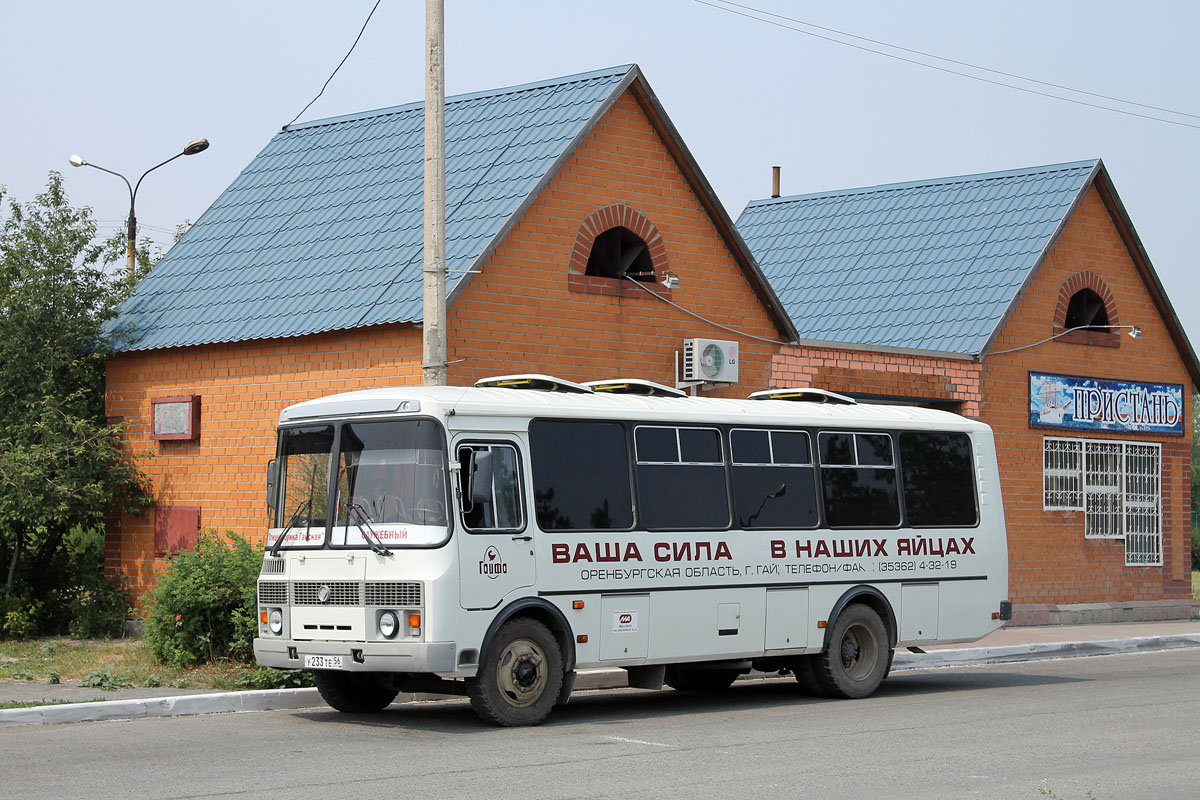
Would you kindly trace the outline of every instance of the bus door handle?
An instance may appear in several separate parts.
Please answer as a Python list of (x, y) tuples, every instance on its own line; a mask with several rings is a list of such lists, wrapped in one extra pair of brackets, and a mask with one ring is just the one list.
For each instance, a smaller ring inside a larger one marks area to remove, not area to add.
[(512, 541), (532, 541), (533, 536), (522, 534), (517, 534), (512, 537)]

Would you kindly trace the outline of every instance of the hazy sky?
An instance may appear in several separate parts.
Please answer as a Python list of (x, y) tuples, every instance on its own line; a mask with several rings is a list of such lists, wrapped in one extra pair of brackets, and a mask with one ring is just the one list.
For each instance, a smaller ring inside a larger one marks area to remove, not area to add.
[[(1102, 157), (1193, 344), (1200, 346), (1200, 285), (1193, 242), (1200, 201), (1199, 116), (1180, 116), (1127, 105), (1121, 108), (1187, 123), (1167, 124), (1041, 97), (898, 61), (752, 20), (690, 0), (517, 2), (446, 0), (446, 77), (448, 95), (487, 89), (637, 62), (729, 213), (735, 220), (747, 202), (770, 194), (770, 165), (782, 165), (784, 195), (1006, 169)], [(120, 227), (128, 212), (128, 192), (118, 178), (66, 163), (72, 152), (132, 179), (200, 135), (212, 140), (208, 152), (167, 165), (146, 178), (137, 196), (138, 219), (145, 232), (167, 243), (176, 223), (197, 219), (275, 133), (314, 97), (353, 41), (375, 0), (310, 1), (86, 2), (0, 0), (0, 47), (7, 69), (0, 87), (0, 182), (17, 200), (29, 200), (44, 187), (49, 170), (63, 171), (73, 204), (91, 206), (106, 233)], [(739, 0), (749, 6), (891, 44), (1107, 96), (1200, 116), (1200, 3), (1182, 0), (990, 3), (876, 0), (829, 3)], [(419, 0), (383, 0), (354, 53), (302, 121), (422, 100), (424, 95), (424, 3)], [(1116, 105), (1097, 97), (1071, 95), (1084, 102)]]

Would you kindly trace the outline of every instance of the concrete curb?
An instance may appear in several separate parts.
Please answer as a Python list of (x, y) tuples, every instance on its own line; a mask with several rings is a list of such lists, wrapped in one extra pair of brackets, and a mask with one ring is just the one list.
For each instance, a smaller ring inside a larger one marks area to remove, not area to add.
[[(96, 721), (310, 708), (325, 705), (315, 688), (231, 692), (40, 706), (27, 708), (0, 710), (0, 728)], [(974, 648), (950, 648), (918, 653), (898, 651), (893, 662), (893, 671), (966, 666), (1158, 651), (1200, 646), (1200, 633), (1092, 641), (1060, 642)], [(627, 687), (625, 671), (619, 669), (581, 670), (574, 687), (578, 690)], [(442, 695), (406, 694), (399, 697), (397, 703), (438, 698)]]
[(0, 710), (0, 728), (25, 725), (45, 725), (87, 721), (118, 720), (253, 711), (307, 708), (322, 705), (322, 701), (315, 688), (264, 690), (204, 694), (39, 706), (27, 708)]
[(893, 671), (988, 664), (1146, 652), (1200, 646), (1200, 634), (1180, 634), (1095, 641), (1056, 642), (974, 648), (959, 648), (932, 650), (922, 653), (913, 653), (898, 649), (893, 662)]

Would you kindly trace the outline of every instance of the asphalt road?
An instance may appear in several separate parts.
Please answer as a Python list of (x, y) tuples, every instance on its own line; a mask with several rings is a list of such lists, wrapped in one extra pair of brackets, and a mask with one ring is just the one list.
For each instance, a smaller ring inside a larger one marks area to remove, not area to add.
[(624, 798), (795, 797), (1045, 798), (1044, 790), (1059, 798), (1200, 797), (1200, 650), (1177, 651), (901, 673), (890, 678), (876, 696), (860, 701), (819, 700), (800, 696), (791, 681), (742, 682), (720, 697), (628, 690), (581, 693), (539, 728), (504, 730), (481, 726), (463, 700), (397, 706), (382, 715), (352, 717), (321, 709), (0, 729), (0, 798), (176, 798), (231, 797), (329, 800), (345, 796), (444, 798), (505, 797)]

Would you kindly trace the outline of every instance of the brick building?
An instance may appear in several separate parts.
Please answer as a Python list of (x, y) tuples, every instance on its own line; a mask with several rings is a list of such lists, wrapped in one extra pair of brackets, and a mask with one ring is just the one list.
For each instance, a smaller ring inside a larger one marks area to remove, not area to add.
[[(687, 336), (737, 340), (740, 348), (740, 382), (714, 391), (740, 397), (763, 387), (809, 385), (876, 401), (929, 405), (980, 418), (995, 428), (1008, 524), (1012, 595), (1018, 622), (1190, 615), (1189, 553), (1191, 396), (1200, 367), (1100, 161), (760, 201), (749, 205), (735, 228), (637, 67), (622, 67), (447, 100), (448, 382), (461, 386), (496, 373), (543, 372), (576, 381), (623, 375), (674, 384), (677, 352)], [(126, 421), (131, 448), (153, 482), (158, 506), (146, 516), (117, 519), (109, 538), (108, 564), (140, 592), (150, 585), (166, 551), (187, 545), (201, 529), (230, 530), (260, 541), (266, 524), (263, 467), (272, 454), (279, 409), (330, 392), (421, 382), (422, 107), (420, 103), (290, 126), (280, 131), (137, 289), (117, 321), (121, 344), (107, 366), (108, 414)], [(1179, 407), (1172, 425), (1076, 420), (1063, 403), (1077, 391), (1102, 396), (1164, 397)]]
[[(140, 285), (117, 319), (120, 345), (107, 366), (107, 409), (128, 424), (129, 447), (153, 482), (158, 506), (145, 516), (118, 519), (108, 541), (107, 562), (139, 592), (150, 586), (167, 550), (187, 546), (200, 529), (230, 530), (261, 542), (266, 524), (264, 466), (273, 453), (275, 424), (283, 406), (329, 393), (421, 381), (422, 103), (291, 126), (279, 132)], [(514, 371), (545, 372), (573, 380), (634, 376), (668, 384), (675, 380), (675, 355), (685, 337), (736, 338), (683, 309), (740, 331), (740, 385), (729, 391), (738, 396), (769, 385), (771, 358), (796, 332), (638, 68), (621, 68), (447, 99), (448, 382), (459, 385)]]
[(1033, 623), (1187, 617), (1193, 612), (1190, 578), (1190, 475), (1191, 401), (1200, 366), (1101, 161), (1089, 161), (1004, 172), (771, 199), (750, 203), (737, 225), (799, 330), (799, 345), (782, 347), (772, 366), (775, 385), (812, 385), (879, 402), (899, 402), (942, 407), (981, 419), (995, 430), (1007, 518), (1014, 622)]

